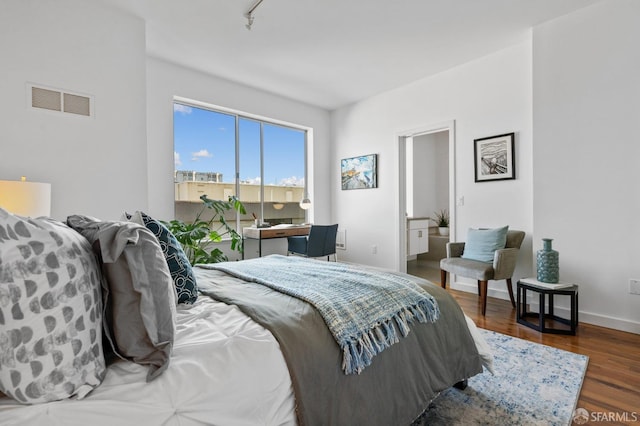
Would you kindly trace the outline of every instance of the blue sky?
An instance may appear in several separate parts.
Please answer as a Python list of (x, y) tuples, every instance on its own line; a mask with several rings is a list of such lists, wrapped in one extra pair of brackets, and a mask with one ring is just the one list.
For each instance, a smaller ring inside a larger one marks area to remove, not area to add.
[[(174, 153), (176, 170), (190, 170), (223, 173), (223, 182), (232, 182), (235, 174), (235, 116), (174, 103)], [(290, 185), (304, 186), (304, 131), (268, 124), (264, 124), (264, 144), (265, 184)], [(258, 122), (240, 117), (240, 179), (245, 182), (259, 183), (260, 179), (259, 155), (260, 127)]]

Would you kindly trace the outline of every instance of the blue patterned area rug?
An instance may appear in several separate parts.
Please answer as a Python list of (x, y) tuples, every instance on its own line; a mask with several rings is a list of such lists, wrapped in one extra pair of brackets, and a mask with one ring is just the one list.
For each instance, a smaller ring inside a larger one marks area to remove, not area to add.
[(434, 425), (570, 425), (588, 363), (588, 357), (486, 330), (481, 329), (482, 334), (493, 351), (495, 376), (486, 371), (470, 379), (468, 387), (463, 391), (453, 388), (444, 391), (430, 404), (429, 409), (411, 426)]

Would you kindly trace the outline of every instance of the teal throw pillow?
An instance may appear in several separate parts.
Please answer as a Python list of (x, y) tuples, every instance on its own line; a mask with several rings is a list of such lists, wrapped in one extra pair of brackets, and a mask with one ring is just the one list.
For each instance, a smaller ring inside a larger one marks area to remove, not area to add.
[(196, 300), (198, 296), (198, 290), (195, 276), (191, 265), (185, 253), (180, 244), (175, 237), (162, 223), (142, 212), (138, 211), (131, 216), (131, 221), (144, 225), (149, 230), (155, 235), (159, 242), (164, 256), (167, 262), (171, 276), (174, 282), (178, 299), (178, 303), (193, 304)]
[(490, 263), (494, 260), (494, 251), (505, 248), (508, 226), (492, 229), (469, 229), (463, 253), (461, 257), (467, 259)]

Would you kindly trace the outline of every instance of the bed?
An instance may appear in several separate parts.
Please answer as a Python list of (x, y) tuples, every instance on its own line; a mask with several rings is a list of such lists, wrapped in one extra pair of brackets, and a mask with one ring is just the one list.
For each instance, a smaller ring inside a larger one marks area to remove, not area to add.
[[(437, 300), (440, 314), (436, 322), (411, 322), (409, 333), (376, 355), (361, 371), (346, 375), (342, 367), (343, 353), (316, 308), (309, 303), (266, 286), (211, 267), (196, 267), (191, 271), (198, 285), (190, 303), (177, 303), (184, 288), (174, 289), (176, 282), (160, 261), (158, 238), (141, 224), (102, 221), (84, 217), (75, 221), (76, 236), (63, 224), (50, 220), (16, 219), (0, 209), (0, 239), (3, 261), (0, 265), (0, 286), (7, 282), (8, 252), (2, 230), (21, 221), (29, 225), (31, 237), (39, 231), (50, 236), (53, 228), (60, 235), (67, 235), (79, 250), (99, 254), (93, 266), (80, 262), (89, 270), (100, 270), (107, 278), (96, 283), (104, 288), (101, 296), (88, 289), (82, 302), (88, 307), (86, 294), (93, 294), (105, 317), (93, 319), (102, 326), (104, 354), (110, 341), (121, 339), (113, 305), (122, 297), (112, 282), (115, 276), (135, 287), (143, 299), (135, 309), (144, 312), (143, 304), (151, 301), (156, 328), (172, 321), (172, 333), (164, 334), (148, 326), (144, 338), (151, 345), (143, 357), (138, 338), (134, 343), (136, 353), (111, 359), (85, 356), (87, 371), (75, 374), (84, 381), (58, 400), (21, 402), (6, 396), (0, 397), (0, 424), (5, 425), (250, 425), (411, 424), (439, 392), (491, 366), (491, 355), (472, 321), (465, 317), (458, 305), (445, 290), (420, 278), (362, 267), (373, 274), (391, 274), (413, 281)], [(153, 283), (170, 282), (171, 290), (152, 295), (146, 293), (159, 286), (140, 287), (141, 276)], [(7, 390), (7, 352), (0, 359), (0, 382)], [(10, 335), (10, 321), (5, 320), (0, 329), (0, 350), (3, 350), (2, 335)], [(8, 305), (0, 293), (0, 307), (6, 314)], [(109, 296), (105, 296), (104, 285), (113, 287)], [(126, 268), (113, 266), (124, 260), (128, 263)], [(319, 260), (299, 260), (320, 265)], [(149, 246), (157, 253), (149, 258)], [(144, 264), (144, 271), (133, 272)], [(76, 330), (78, 340), (83, 330)]]

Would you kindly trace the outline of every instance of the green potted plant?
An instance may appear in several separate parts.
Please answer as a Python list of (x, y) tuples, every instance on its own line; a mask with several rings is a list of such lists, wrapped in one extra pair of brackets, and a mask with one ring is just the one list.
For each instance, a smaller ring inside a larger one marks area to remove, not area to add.
[[(202, 208), (192, 223), (186, 223), (178, 219), (163, 223), (173, 234), (181, 245), (189, 261), (193, 265), (199, 263), (216, 263), (228, 260), (227, 256), (215, 245), (221, 242), (224, 236), (228, 236), (231, 240), (231, 250), (243, 251), (242, 236), (226, 222), (224, 216), (227, 211), (234, 210), (242, 214), (247, 214), (243, 204), (234, 196), (229, 197), (228, 201), (209, 199), (206, 194), (199, 197), (203, 202)], [(214, 211), (210, 220), (202, 220), (202, 214), (208, 210)]]
[(434, 212), (434, 218), (431, 219), (437, 224), (440, 235), (447, 236), (449, 235), (449, 225), (450, 221), (448, 211), (444, 209), (438, 212)]

